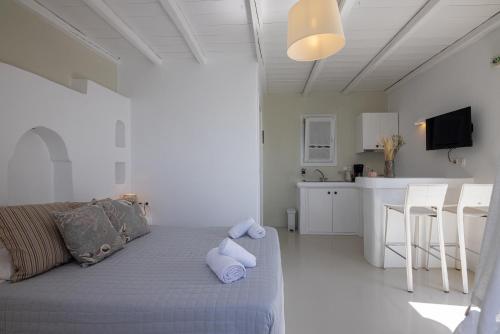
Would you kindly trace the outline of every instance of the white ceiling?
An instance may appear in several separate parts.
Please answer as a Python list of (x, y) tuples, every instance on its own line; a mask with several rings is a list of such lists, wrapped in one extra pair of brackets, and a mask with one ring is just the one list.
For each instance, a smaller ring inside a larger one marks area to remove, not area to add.
[(491, 17), (500, 10), (500, 0), (449, 0), (449, 4), (435, 9), (424, 24), (419, 27), (390, 55), (371, 73), (357, 86), (357, 90), (383, 90), (391, 86), (406, 74), (462, 37)]
[[(236, 54), (244, 53), (253, 55), (255, 51), (252, 33), (249, 27), (245, 0), (176, 0), (189, 23), (202, 48), (209, 57), (221, 54), (230, 56)], [(104, 0), (103, 2), (127, 25), (159, 56), (166, 62), (185, 60), (195, 60), (188, 46), (171, 19), (157, 0)], [(132, 45), (81, 0), (35, 0), (79, 30), (90, 39), (106, 49), (117, 59), (135, 51)]]
[[(321, 62), (308, 84), (309, 90), (326, 92), (379, 91), (386, 90), (408, 74), (498, 13), (500, 9), (500, 0), (342, 0), (341, 5), (347, 45), (341, 52)], [(258, 50), (255, 46), (256, 38), (262, 54), (268, 93), (302, 93), (313, 69), (313, 62), (294, 62), (286, 56), (287, 11), (298, 0), (169, 0), (165, 1), (178, 7), (184, 27), (179, 29), (179, 17), (172, 19), (159, 0), (98, 0), (111, 9), (116, 16), (137, 35), (144, 45), (165, 62), (197, 61), (196, 50), (203, 53), (209, 61), (218, 57), (255, 56)], [(138, 52), (133, 45), (82, 0), (19, 0), (41, 5), (80, 32), (86, 39), (108, 51), (113, 57), (118, 58)], [(193, 37), (186, 36), (186, 26)]]
[(341, 91), (356, 75), (398, 32), (424, 4), (426, 0), (363, 0), (356, 2), (345, 21), (344, 25), (346, 40), (346, 46), (341, 52), (327, 59), (311, 90), (334, 91)]

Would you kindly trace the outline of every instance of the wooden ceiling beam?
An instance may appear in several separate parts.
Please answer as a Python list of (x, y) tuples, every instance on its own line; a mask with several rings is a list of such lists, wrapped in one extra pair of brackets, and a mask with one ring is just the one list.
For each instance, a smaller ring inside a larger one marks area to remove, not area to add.
[(176, 0), (160, 0), (159, 2), (174, 24), (188, 46), (191, 52), (197, 61), (201, 64), (207, 64), (207, 58), (203, 49), (194, 32), (194, 30), (190, 22), (179, 5)]
[(479, 40), (492, 31), (500, 27), (500, 12), (497, 13), (464, 36), (437, 54), (435, 55), (419, 66), (405, 75), (393, 84), (385, 89), (386, 94), (391, 92), (418, 75), (430, 69), (442, 61), (448, 58), (468, 46)]
[(445, 2), (444, 0), (428, 0), (420, 10), (409, 20), (387, 44), (380, 50), (360, 72), (343, 88), (342, 93), (347, 94), (353, 91), (356, 87), (365, 77), (371, 73), (404, 42), (410, 37), (412, 33), (424, 23), (431, 15), (435, 13), (437, 8)]
[(157, 55), (144, 40), (141, 39), (119, 16), (102, 0), (83, 0), (83, 2), (105, 21), (117, 31), (132, 45), (152, 62), (157, 65), (162, 65), (162, 58)]

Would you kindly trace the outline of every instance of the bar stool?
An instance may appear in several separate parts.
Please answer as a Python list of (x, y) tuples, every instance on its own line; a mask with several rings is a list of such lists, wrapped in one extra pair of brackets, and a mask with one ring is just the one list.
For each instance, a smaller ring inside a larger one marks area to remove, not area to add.
[[(392, 251), (406, 260), (407, 288), (409, 292), (413, 292), (412, 257), (412, 246), (421, 249), (426, 250), (418, 245), (419, 225), (419, 217), (425, 217), (436, 218), (438, 227), (440, 255), (443, 285), (443, 291), (449, 292), (448, 274), (446, 260), (443, 231), (443, 208), (448, 185), (446, 184), (413, 184), (407, 186), (405, 202), (405, 205), (398, 205), (384, 204), (385, 222), (384, 247)], [(404, 217), (405, 235), (405, 243), (387, 243), (388, 215), (390, 210), (401, 213)], [(404, 245), (406, 249), (406, 256), (404, 256), (391, 247)], [(414, 236), (415, 240), (412, 244), (411, 225), (411, 217), (415, 217), (415, 231)], [(384, 252), (384, 262), (385, 260), (385, 250)]]
[[(463, 184), (462, 187), (458, 203), (454, 205), (444, 205), (444, 211), (457, 215), (457, 223), (458, 243), (448, 244), (445, 246), (453, 246), (458, 248), (460, 256), (460, 264), (462, 276), (463, 287), (463, 291), (466, 295), (468, 292), (468, 286), (467, 265), (465, 240), (464, 231), (464, 217), (487, 218), (488, 214), (488, 210), (493, 189), (493, 184)], [(436, 243), (431, 243), (432, 233), (432, 220), (429, 232), (429, 237), (427, 245), (427, 250), (426, 269), (429, 270), (429, 260), (430, 250), (436, 247)], [(453, 257), (456, 261), (457, 257)]]

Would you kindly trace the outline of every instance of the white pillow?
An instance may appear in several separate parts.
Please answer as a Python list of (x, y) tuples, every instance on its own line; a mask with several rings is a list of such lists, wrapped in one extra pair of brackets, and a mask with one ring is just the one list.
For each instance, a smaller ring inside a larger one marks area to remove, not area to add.
[(0, 240), (0, 283), (5, 280), (10, 280), (11, 275), (13, 271), (12, 260), (8, 250), (4, 247), (4, 245)]

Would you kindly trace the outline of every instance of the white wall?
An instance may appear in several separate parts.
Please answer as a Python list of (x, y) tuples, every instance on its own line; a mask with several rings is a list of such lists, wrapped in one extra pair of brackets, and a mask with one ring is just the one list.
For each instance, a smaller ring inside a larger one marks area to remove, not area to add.
[[(406, 139), (407, 145), (402, 148), (397, 158), (397, 167), (401, 176), (443, 176), (450, 177), (473, 176), (477, 182), (493, 182), (494, 176), (495, 164), (499, 157), (498, 140), (498, 133), (500, 122), (500, 69), (493, 69), (490, 63), (492, 58), (500, 54), (500, 30), (496, 30), (478, 42), (470, 46), (389, 94), (389, 112), (400, 112), (400, 132)], [(455, 110), (467, 106), (472, 106), (472, 117), (474, 125), (473, 147), (457, 149), (454, 155), (466, 158), (466, 167), (449, 164), (447, 157), (447, 150), (425, 151), (425, 129), (414, 127), (415, 121)]]
[[(264, 210), (264, 224), (274, 226), (286, 226), (286, 209), (297, 207), (297, 192), (296, 183), (301, 180), (300, 169), (300, 142), (301, 116), (305, 114), (336, 114), (337, 146), (337, 167), (319, 167), (330, 180), (342, 180), (342, 175), (338, 173), (346, 166), (351, 166), (355, 163), (362, 163), (380, 173), (383, 173), (383, 153), (367, 153), (357, 154), (355, 145), (356, 133), (355, 129), (356, 119), (359, 114), (365, 112), (387, 112), (387, 101), (384, 93), (360, 93), (347, 95), (331, 93), (329, 94), (312, 94), (306, 97), (296, 94), (266, 95), (263, 101), (263, 128), (265, 132), (264, 157), (264, 199), (263, 204)], [(308, 167), (307, 179), (317, 179), (319, 175), (313, 172), (316, 167)]]
[[(499, 141), (500, 111), (500, 69), (493, 69), (490, 63), (493, 57), (500, 55), (500, 29), (491, 33), (481, 40), (468, 47), (392, 92), (388, 95), (389, 111), (400, 113), (400, 132), (407, 142), (398, 155), (396, 165), (400, 176), (458, 177), (471, 176), (479, 183), (493, 183), (500, 154), (498, 146)], [(472, 106), (472, 119), (474, 124), (473, 147), (457, 149), (454, 156), (466, 158), (466, 167), (449, 164), (447, 157), (447, 150), (425, 151), (425, 128), (414, 126), (415, 121), (455, 110), (467, 106)], [(479, 250), (484, 226), (484, 222), (472, 221), (465, 226), (468, 247)], [(477, 260), (476, 256), (470, 254), (470, 260), (473, 268)]]
[[(95, 197), (116, 196), (130, 190), (130, 100), (92, 82), (80, 81), (81, 87), (86, 89), (86, 93), (77, 92), (36, 75), (0, 62), (0, 205), (67, 200), (87, 201)], [(126, 127), (126, 138), (127, 148), (116, 148), (114, 128), (117, 120), (122, 120)], [(114, 161), (124, 161), (127, 165), (127, 179), (123, 185), (114, 185)], [(73, 192), (68, 194), (66, 183), (72, 183)], [(57, 194), (67, 194), (62, 198), (58, 198)], [(60, 136), (61, 142), (56, 141)]]
[(153, 220), (157, 224), (195, 226), (220, 226), (233, 224), (239, 219), (251, 216), (259, 221), (259, 157), (257, 64), (255, 60), (236, 59), (226, 62), (212, 60), (206, 65), (192, 63), (172, 64), (167, 63), (162, 67), (157, 67), (142, 59), (125, 60), (120, 69), (119, 90), (132, 99), (133, 188), (140, 198), (150, 202)]

